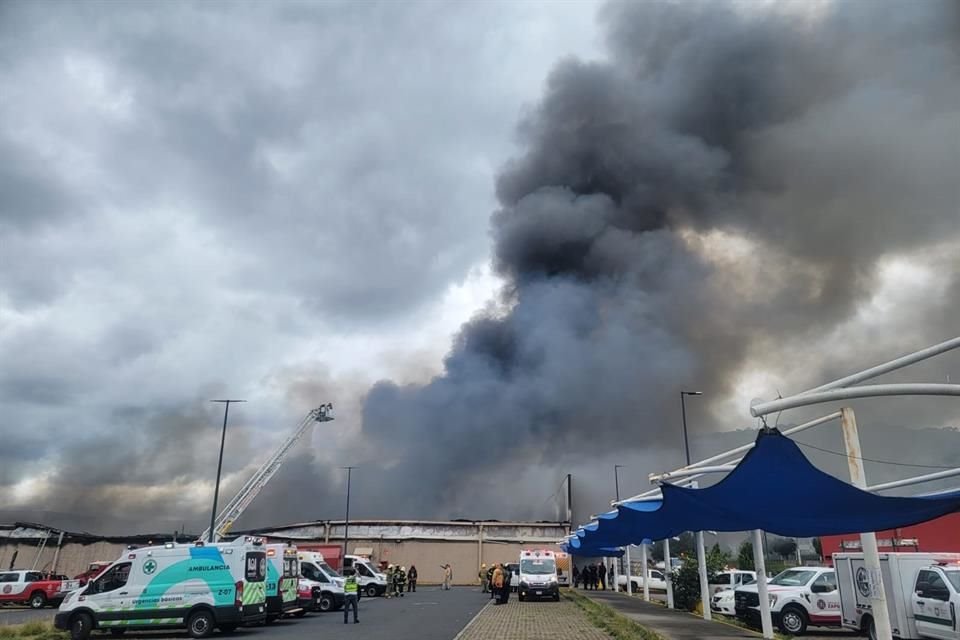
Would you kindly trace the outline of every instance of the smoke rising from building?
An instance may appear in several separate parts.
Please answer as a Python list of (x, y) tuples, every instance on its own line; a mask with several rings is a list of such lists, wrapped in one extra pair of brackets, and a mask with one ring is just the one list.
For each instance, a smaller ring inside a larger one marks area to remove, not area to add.
[[(876, 293), (882, 261), (958, 238), (957, 133), (960, 129), (956, 4), (941, 2), (915, 3), (895, 11), (871, 1), (757, 6), (699, 2), (615, 2), (602, 11), (610, 57), (601, 61), (564, 60), (550, 74), (542, 101), (523, 118), (518, 132), (523, 151), (503, 169), (496, 186), (501, 207), (491, 217), (495, 267), (506, 283), (497, 306), (464, 324), (445, 360), (444, 373), (425, 385), (378, 384), (368, 395), (363, 417), (363, 437), (391, 442), (391, 457), (399, 467), (416, 470), (414, 479), (395, 486), (397, 499), (447, 508), (479, 497), (470, 489), (481, 477), (534, 465), (548, 470), (571, 451), (590, 460), (617, 448), (655, 448), (676, 426), (676, 393), (687, 384), (708, 388), (713, 399), (729, 396), (738, 373), (779, 344), (822, 335), (851, 320)], [(955, 292), (931, 305), (933, 311), (900, 350), (950, 335), (943, 318), (958, 306)], [(797, 374), (800, 383), (828, 370), (834, 363), (827, 358)], [(860, 362), (892, 354), (858, 352)]]

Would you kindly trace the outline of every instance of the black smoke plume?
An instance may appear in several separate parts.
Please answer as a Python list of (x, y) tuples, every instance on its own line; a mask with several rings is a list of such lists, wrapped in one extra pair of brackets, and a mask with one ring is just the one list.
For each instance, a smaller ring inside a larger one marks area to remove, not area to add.
[[(956, 4), (951, 2), (887, 3), (847, 1), (824, 3), (615, 2), (600, 12), (610, 55), (603, 61), (564, 60), (552, 71), (542, 101), (523, 119), (518, 130), (523, 152), (503, 169), (496, 186), (501, 207), (491, 216), (495, 269), (507, 282), (496, 305), (464, 324), (445, 360), (443, 373), (424, 386), (380, 382), (369, 394), (363, 412), (363, 440), (383, 444), (382, 506), (398, 512), (472, 513), (505, 508), (535, 516), (531, 497), (550, 489), (546, 480), (533, 493), (515, 481), (537, 468), (559, 479), (571, 462), (598, 459), (614, 450), (635, 452), (676, 440), (677, 391), (687, 384), (707, 388), (712, 398), (727, 397), (740, 370), (779, 342), (818, 336), (850, 320), (875, 292), (880, 261), (958, 237), (957, 145), (960, 71)], [(950, 335), (948, 312), (957, 309), (955, 294), (933, 303), (931, 314), (902, 345), (905, 350)], [(810, 363), (796, 382), (812, 382), (832, 364)], [(862, 352), (856, 365), (892, 354)], [(773, 365), (789, 375), (791, 363)]]

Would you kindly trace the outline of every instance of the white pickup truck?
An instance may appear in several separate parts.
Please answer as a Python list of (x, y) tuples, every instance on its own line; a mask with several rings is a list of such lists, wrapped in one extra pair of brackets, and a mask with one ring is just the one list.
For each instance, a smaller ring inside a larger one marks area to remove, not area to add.
[[(880, 567), (893, 635), (903, 640), (914, 640), (927, 638), (943, 640), (960, 640), (960, 553), (880, 553)], [(843, 627), (865, 633), (871, 638), (877, 638), (871, 600), (871, 582), (861, 553), (838, 553), (833, 556), (839, 583)]]
[[(647, 585), (649, 590), (656, 591), (666, 591), (667, 587), (665, 575), (662, 571), (655, 569), (647, 569)], [(643, 590), (642, 576), (632, 575), (630, 579), (633, 593), (637, 593)], [(626, 575), (619, 575), (617, 578), (617, 585), (619, 590), (623, 591), (627, 591), (627, 579)]]
[[(783, 571), (767, 582), (772, 620), (787, 635), (803, 635), (808, 626), (840, 627), (840, 601), (834, 569), (826, 567), (799, 567)], [(757, 583), (740, 586), (734, 591), (736, 617), (755, 626), (760, 626), (759, 599)]]

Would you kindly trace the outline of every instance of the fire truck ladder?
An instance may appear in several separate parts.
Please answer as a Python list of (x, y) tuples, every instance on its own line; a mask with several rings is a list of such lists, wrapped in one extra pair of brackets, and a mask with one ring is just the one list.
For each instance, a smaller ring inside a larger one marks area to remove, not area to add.
[[(333, 420), (333, 405), (328, 403), (308, 412), (294, 432), (251, 477), (234, 497), (230, 501), (217, 516), (214, 528), (214, 542), (227, 533), (232, 525), (240, 516), (279, 469), (285, 458), (295, 445), (315, 422), (324, 422)], [(200, 537), (200, 540), (207, 540), (211, 530), (207, 528)]]

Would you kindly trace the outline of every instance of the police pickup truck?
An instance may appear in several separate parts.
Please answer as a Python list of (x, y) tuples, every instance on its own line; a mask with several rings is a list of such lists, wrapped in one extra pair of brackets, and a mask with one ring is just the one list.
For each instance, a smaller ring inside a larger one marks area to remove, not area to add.
[[(772, 620), (785, 634), (800, 635), (805, 633), (808, 625), (816, 626), (839, 627), (841, 622), (839, 593), (834, 569), (826, 567), (799, 567), (786, 570), (767, 582)], [(754, 583), (736, 588), (734, 596), (736, 618), (759, 627), (760, 620), (758, 586)]]

